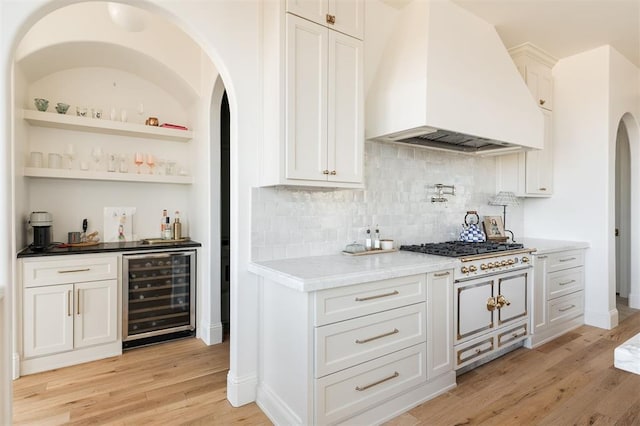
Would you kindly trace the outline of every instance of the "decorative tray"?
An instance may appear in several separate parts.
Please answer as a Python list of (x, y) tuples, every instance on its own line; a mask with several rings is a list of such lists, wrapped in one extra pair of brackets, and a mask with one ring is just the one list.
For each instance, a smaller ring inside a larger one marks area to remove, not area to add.
[(171, 239), (151, 238), (143, 239), (141, 240), (142, 244), (154, 244), (171, 243), (175, 243), (191, 241), (189, 237), (183, 237), (185, 238), (175, 239)]
[(395, 248), (393, 249), (389, 249), (385, 250), (381, 249), (365, 251), (364, 252), (352, 253), (344, 251), (341, 252), (345, 255), (354, 256), (359, 256), (368, 255), (379, 254), (396, 252), (400, 249)]

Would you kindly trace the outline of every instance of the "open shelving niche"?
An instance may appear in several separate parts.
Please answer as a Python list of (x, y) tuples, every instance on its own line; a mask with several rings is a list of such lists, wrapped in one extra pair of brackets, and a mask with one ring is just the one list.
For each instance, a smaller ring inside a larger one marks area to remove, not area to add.
[[(189, 142), (193, 137), (193, 131), (174, 129), (123, 122), (53, 113), (24, 109), (23, 118), (30, 124), (36, 126), (123, 136), (128, 136), (179, 142)], [(62, 169), (24, 167), (24, 176), (36, 178), (46, 178), (119, 181), (130, 182), (164, 183), (181, 184), (193, 184), (193, 176), (176, 176), (111, 172), (104, 172)]]

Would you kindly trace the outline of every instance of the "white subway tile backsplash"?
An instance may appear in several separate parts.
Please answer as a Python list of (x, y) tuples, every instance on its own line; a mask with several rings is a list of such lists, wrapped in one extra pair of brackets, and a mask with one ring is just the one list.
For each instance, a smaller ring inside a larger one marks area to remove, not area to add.
[[(377, 223), (383, 238), (394, 239), (396, 244), (417, 243), (457, 239), (467, 210), (478, 210), (480, 215), (502, 215), (502, 208), (488, 205), (489, 199), (495, 195), (495, 157), (485, 158), (377, 142), (365, 142), (365, 190), (304, 189), (285, 187), (254, 188), (252, 195), (252, 260), (264, 260), (300, 257), (338, 253), (348, 244), (354, 241), (364, 243), (366, 227), (370, 226), (373, 232)], [(456, 185), (456, 196), (446, 195), (448, 203), (431, 203), (431, 196), (436, 194), (434, 184)], [(509, 228), (522, 229), (522, 207), (508, 207)]]

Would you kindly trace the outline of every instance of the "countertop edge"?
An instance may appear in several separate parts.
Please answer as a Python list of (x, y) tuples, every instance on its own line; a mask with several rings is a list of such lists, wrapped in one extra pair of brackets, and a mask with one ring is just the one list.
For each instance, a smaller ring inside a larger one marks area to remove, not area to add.
[(523, 242), (525, 246), (537, 249), (533, 254), (536, 255), (545, 255), (563, 251), (587, 249), (590, 247), (590, 243), (583, 241), (578, 241), (556, 240), (536, 238), (523, 238)]
[(301, 278), (254, 262), (249, 263), (248, 270), (256, 275), (292, 289), (303, 292), (311, 292), (375, 281), (411, 275), (428, 273), (437, 271), (453, 269), (459, 264), (459, 259), (443, 259), (443, 262), (431, 263), (418, 263), (414, 265), (407, 265), (400, 267), (390, 267), (372, 271), (366, 270), (338, 275), (330, 275), (323, 277), (308, 279)]

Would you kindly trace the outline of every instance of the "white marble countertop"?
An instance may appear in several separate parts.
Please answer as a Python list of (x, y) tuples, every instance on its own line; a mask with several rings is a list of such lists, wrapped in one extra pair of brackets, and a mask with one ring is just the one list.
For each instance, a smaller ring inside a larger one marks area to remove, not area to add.
[(392, 253), (386, 253), (358, 256), (350, 256), (341, 254), (276, 260), (250, 263), (248, 268), (251, 272), (275, 282), (300, 291), (313, 291), (391, 278), (451, 269), (460, 264), (458, 259), (400, 251)]
[(535, 248), (537, 251), (533, 254), (542, 255), (563, 251), (589, 248), (589, 243), (578, 241), (570, 241), (556, 240), (533, 238), (523, 238), (517, 241), (523, 244), (527, 248)]

